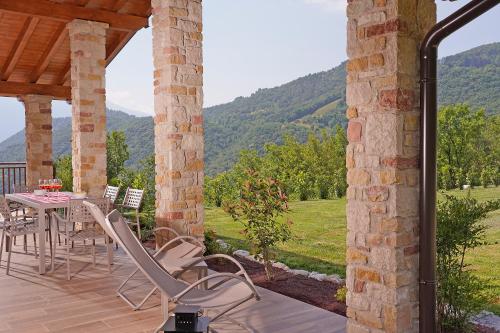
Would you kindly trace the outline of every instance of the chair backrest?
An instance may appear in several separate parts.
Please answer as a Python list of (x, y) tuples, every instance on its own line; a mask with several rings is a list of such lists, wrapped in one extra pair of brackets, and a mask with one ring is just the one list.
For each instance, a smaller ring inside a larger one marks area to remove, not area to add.
[(38, 188), (37, 186), (21, 184), (13, 184), (12, 189), (14, 194), (15, 193), (28, 193), (32, 192), (37, 188)]
[(0, 196), (0, 214), (4, 222), (6, 224), (5, 222), (11, 222), (11, 212), (9, 207), (8, 202), (4, 196)]
[(109, 212), (109, 205), (110, 201), (109, 198), (98, 198), (94, 199), (73, 199), (69, 201), (68, 217), (67, 215), (68, 222), (75, 223), (92, 223), (96, 222), (91, 212), (86, 208), (88, 207), (84, 205), (84, 201), (88, 201), (96, 205), (99, 209), (105, 213)]
[(108, 197), (113, 204), (114, 204), (116, 200), (119, 193), (120, 187), (118, 187), (107, 185), (105, 191), (103, 195), (103, 199), (104, 198)]
[(85, 200), (83, 203), (92, 215), (93, 217), (98, 223), (102, 228), (106, 234), (112, 238), (113, 238), (113, 234), (112, 232), (107, 225), (105, 220), (106, 218), (104, 211), (98, 206), (94, 203)]
[(142, 203), (144, 192), (144, 190), (135, 189), (127, 188), (127, 189), (123, 202), (122, 207), (127, 208), (134, 209), (138, 210), (140, 207)]
[(115, 210), (108, 214), (105, 220), (107, 227), (113, 236), (127, 253), (131, 259), (148, 279), (159, 289), (169, 297), (175, 296), (189, 286), (185, 283), (172, 277), (146, 250), (129, 227), (119, 212)]

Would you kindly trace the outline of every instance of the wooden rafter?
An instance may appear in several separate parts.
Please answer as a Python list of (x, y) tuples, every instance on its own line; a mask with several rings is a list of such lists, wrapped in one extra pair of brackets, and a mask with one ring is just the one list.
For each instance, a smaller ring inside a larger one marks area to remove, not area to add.
[(106, 65), (108, 65), (119, 53), (135, 34), (135, 32), (129, 32), (122, 36), (118, 36), (117, 38), (111, 47), (109, 47), (109, 52), (107, 53), (106, 60)]
[(64, 40), (66, 36), (66, 26), (61, 23), (59, 27), (48, 44), (35, 69), (31, 76), (30, 82), (34, 83), (38, 82), (38, 81), (47, 68), (54, 54), (58, 49)]
[(13, 97), (23, 95), (27, 95), (31, 94), (38, 95), (44, 95), (51, 96), (59, 100), (71, 100), (71, 87), (53, 85), (37, 84), (28, 83), (10, 82), (0, 81), (0, 96), (4, 96)]
[(59, 85), (63, 85), (67, 82), (70, 77), (71, 71), (71, 58), (68, 63), (65, 65), (63, 70), (62, 70), (55, 83)]
[(148, 26), (148, 18), (144, 17), (126, 14), (121, 14), (114, 12), (100, 9), (90, 8), (62, 3), (57, 3), (46, 0), (0, 0), (0, 11), (2, 10), (21, 14), (55, 20), (67, 23), (75, 19), (80, 19), (108, 23), (111, 29), (127, 31), (136, 31), (144, 27)]
[(27, 18), (19, 35), (2, 69), (1, 76), (1, 80), (8, 80), (14, 69), (24, 50), (40, 19), (38, 18), (31, 17)]

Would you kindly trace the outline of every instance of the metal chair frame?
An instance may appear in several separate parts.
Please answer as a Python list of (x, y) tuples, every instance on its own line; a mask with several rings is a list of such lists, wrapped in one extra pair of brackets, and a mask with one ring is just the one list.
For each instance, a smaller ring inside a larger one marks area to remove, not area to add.
[[(83, 203), (84, 199), (79, 199), (70, 201), (67, 211), (67, 216), (64, 218), (56, 212), (52, 212), (53, 221), (54, 225), (53, 230), (65, 240), (67, 275), (67, 279), (71, 280), (70, 251), (75, 241), (81, 241), (85, 245), (86, 240), (91, 241), (92, 266), (96, 267), (95, 244), (95, 240), (100, 239), (104, 239), (107, 248), (108, 256), (108, 268), (111, 273), (112, 257), (112, 252), (110, 240), (106, 233), (96, 228), (96, 220)], [(96, 199), (85, 199), (92, 202), (102, 210), (105, 214), (109, 211), (110, 201), (108, 197)], [(51, 271), (54, 271), (54, 263), (52, 263)], [(81, 229), (76, 227), (77, 223), (81, 225)], [(55, 242), (53, 248), (55, 253), (56, 246)]]

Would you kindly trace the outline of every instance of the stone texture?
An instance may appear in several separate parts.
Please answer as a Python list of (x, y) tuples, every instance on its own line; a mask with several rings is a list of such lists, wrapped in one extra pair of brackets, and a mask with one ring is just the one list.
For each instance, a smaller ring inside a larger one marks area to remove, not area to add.
[[(203, 199), (204, 156), (203, 121), (202, 107), (203, 102), (202, 15), (202, 0), (153, 0), (153, 41), (154, 75), (156, 182), (156, 225), (172, 227), (182, 234), (187, 234), (202, 238), (204, 233), (203, 222), (204, 218)], [(162, 234), (156, 240), (162, 245), (170, 235)]]
[(21, 100), (24, 104), (25, 108), (25, 127), (26, 149), (26, 181), (27, 185), (37, 185), (40, 179), (49, 179), (53, 178), (52, 143), (52, 112), (51, 107), (52, 97), (48, 96), (30, 95), (21, 96)]
[(347, 215), (347, 313), (348, 317), (347, 332), (418, 332), (418, 282), (418, 178), (419, 124), (420, 120), (418, 100), (419, 90), (418, 62), (419, 46), (424, 35), (436, 21), (436, 12), (434, 0), (348, 0), (348, 17), (347, 32), (348, 38), (347, 93), (348, 141), (346, 164), (348, 168)]
[(82, 20), (74, 20), (68, 24), (70, 40), (71, 60), (72, 117), (72, 147), (73, 191), (85, 191), (91, 196), (101, 197), (107, 184), (106, 167), (107, 162), (106, 149), (106, 128), (105, 83), (106, 33), (109, 24)]

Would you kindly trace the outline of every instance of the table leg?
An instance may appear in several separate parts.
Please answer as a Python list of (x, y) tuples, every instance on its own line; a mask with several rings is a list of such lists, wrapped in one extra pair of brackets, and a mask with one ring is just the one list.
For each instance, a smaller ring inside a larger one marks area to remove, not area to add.
[(46, 270), (45, 253), (45, 233), (46, 227), (45, 210), (43, 209), (39, 209), (38, 214), (38, 221), (39, 229), (38, 233), (39, 247), (39, 274), (45, 274)]
[(10, 237), (8, 236), (6, 236), (6, 238), (5, 251), (8, 252), (10, 251)]

